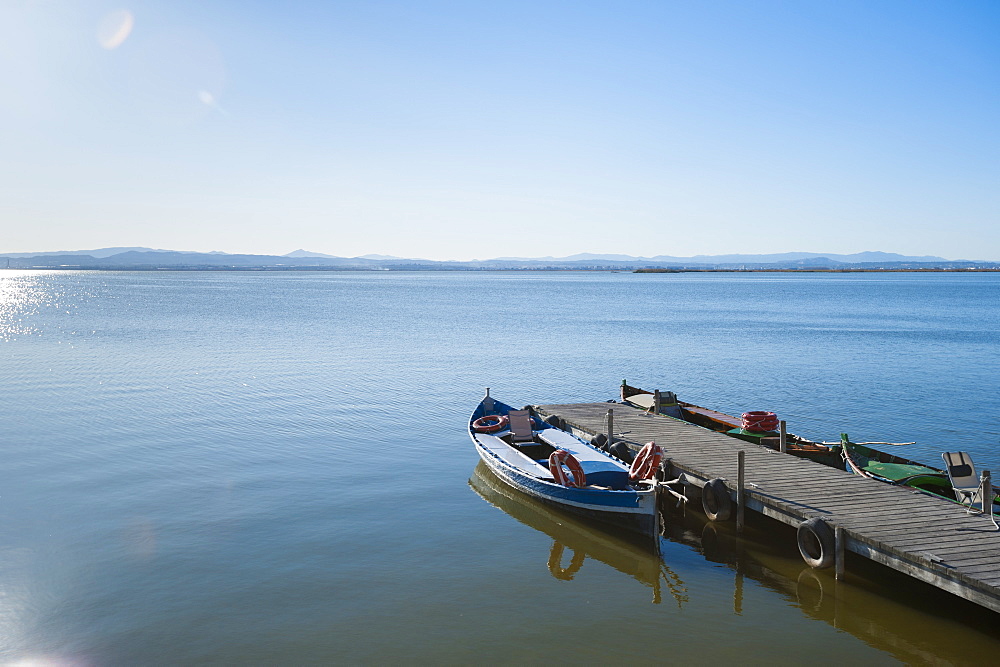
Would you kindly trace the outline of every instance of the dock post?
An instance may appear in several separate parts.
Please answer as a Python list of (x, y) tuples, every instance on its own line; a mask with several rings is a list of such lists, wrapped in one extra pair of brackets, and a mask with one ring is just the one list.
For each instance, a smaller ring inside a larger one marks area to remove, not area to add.
[(983, 513), (987, 513), (992, 523), (1000, 530), (1000, 524), (997, 523), (993, 513), (993, 500), (994, 496), (991, 478), (991, 470), (983, 470), (981, 474), (981, 489), (982, 487), (981, 497)]
[(787, 453), (787, 438), (786, 423), (783, 419), (779, 423), (779, 450), (783, 453)]
[(845, 537), (843, 528), (840, 526), (835, 526), (835, 579), (839, 581), (844, 580), (845, 574)]
[(662, 400), (660, 391), (657, 388), (654, 392), (653, 414), (660, 414)]
[(745, 501), (745, 477), (744, 473), (745, 465), (745, 451), (741, 449), (738, 453), (738, 470), (737, 493), (737, 518), (736, 522), (737, 532), (742, 532), (744, 527)]
[(608, 442), (607, 443), (608, 451), (614, 443), (613, 428), (613, 409), (608, 409), (606, 417), (607, 433)]

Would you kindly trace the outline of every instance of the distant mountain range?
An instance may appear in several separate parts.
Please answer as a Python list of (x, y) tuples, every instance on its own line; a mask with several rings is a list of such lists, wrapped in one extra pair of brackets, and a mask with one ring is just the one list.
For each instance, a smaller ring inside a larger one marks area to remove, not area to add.
[(952, 260), (934, 256), (911, 256), (873, 251), (845, 255), (801, 252), (750, 255), (743, 254), (685, 257), (666, 256), (640, 257), (615, 254), (580, 254), (563, 257), (542, 257), (538, 258), (506, 257), (458, 262), (403, 258), (376, 254), (348, 258), (300, 249), (284, 255), (257, 255), (164, 250), (138, 247), (117, 247), (91, 250), (0, 254), (0, 258), (8, 261), (10, 268), (52, 268), (75, 269), (142, 270), (170, 269), (179, 270), (213, 269), (218, 270), (312, 270), (335, 269), (368, 270), (630, 270), (642, 269), (663, 270), (784, 270), (983, 269), (1000, 268), (1000, 262)]
[(0, 257), (9, 258), (24, 258), (40, 256), (63, 255), (88, 255), (96, 258), (101, 259), (128, 252), (148, 252), (169, 253), (192, 254), (227, 254), (219, 251), (212, 251), (208, 253), (201, 253), (194, 251), (181, 251), (159, 250), (142, 247), (112, 247), (92, 250), (60, 251), (53, 251), (30, 253), (14, 253), (0, 254)]

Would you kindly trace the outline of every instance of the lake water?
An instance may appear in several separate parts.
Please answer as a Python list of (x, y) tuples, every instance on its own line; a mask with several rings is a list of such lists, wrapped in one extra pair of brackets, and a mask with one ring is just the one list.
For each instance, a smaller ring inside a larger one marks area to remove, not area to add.
[(847, 583), (803, 566), (790, 529), (760, 519), (738, 540), (728, 525), (706, 526), (696, 511), (670, 515), (658, 555), (508, 492), (481, 468), (466, 432), (467, 417), (488, 385), (500, 400), (517, 405), (614, 399), (620, 382), (676, 392), (682, 400), (737, 413), (752, 409), (776, 411), (794, 433), (821, 439), (917, 441), (902, 451), (934, 465), (944, 449), (971, 451), (978, 465), (1000, 471), (1000, 274), (840, 274), (420, 273), (0, 272), (0, 662), (84, 665), (175, 663), (273, 664), (422, 662), (431, 663), (715, 662), (964, 664), (995, 659), (1000, 647), (998, 616), (861, 562), (850, 561)]

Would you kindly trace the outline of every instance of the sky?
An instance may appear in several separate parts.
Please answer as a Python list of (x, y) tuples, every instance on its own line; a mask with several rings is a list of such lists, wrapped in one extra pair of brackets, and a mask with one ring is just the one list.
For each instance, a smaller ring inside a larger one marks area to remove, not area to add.
[(618, 253), (638, 256), (792, 252), (850, 253), (871, 250), (962, 259), (1000, 261), (1000, 1), (916, 0), (405, 1), (356, 0), (351, 2), (2, 0), (0, 4), (0, 253), (134, 246), (179, 250), (283, 255), (298, 248), (345, 257), (372, 254), (455, 260)]

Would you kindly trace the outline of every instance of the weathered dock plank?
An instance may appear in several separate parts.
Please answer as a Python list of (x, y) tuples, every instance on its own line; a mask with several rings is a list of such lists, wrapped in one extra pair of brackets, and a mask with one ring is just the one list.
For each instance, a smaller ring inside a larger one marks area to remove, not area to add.
[(720, 434), (666, 416), (650, 414), (623, 404), (582, 403), (533, 406), (542, 417), (556, 415), (581, 435), (605, 434), (607, 410), (613, 410), (614, 439), (635, 448), (652, 439), (662, 446), (674, 472), (681, 472), (697, 488), (716, 477), (724, 480), (736, 501), (737, 453), (744, 451), (745, 507), (794, 526), (809, 518), (820, 517), (833, 527), (841, 527), (846, 549), (1000, 613), (1000, 534), (985, 516), (968, 514), (963, 506), (911, 489), (882, 484), (833, 468)]

